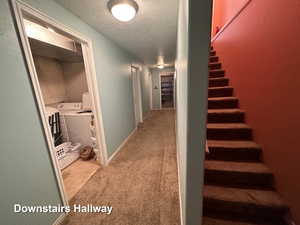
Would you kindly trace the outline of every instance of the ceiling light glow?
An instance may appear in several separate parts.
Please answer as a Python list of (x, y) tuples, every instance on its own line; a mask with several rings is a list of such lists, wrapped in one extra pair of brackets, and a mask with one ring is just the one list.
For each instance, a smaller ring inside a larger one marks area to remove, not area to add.
[(162, 69), (165, 67), (163, 66), (165, 65), (161, 64), (157, 66), (157, 68)]
[(33, 37), (38, 35), (38, 31), (37, 30), (34, 26), (26, 25), (25, 26), (25, 31), (28, 37)]
[(127, 22), (133, 19), (136, 15), (138, 10), (138, 6), (136, 2), (133, 0), (110, 0), (108, 3), (108, 7), (113, 16), (120, 21), (125, 22)]
[(127, 22), (131, 20), (135, 17), (136, 12), (133, 7), (130, 6), (125, 4), (120, 4), (112, 7), (111, 11), (114, 17), (123, 22)]
[(54, 29), (53, 29), (50, 27), (46, 28), (51, 32), (55, 32)]

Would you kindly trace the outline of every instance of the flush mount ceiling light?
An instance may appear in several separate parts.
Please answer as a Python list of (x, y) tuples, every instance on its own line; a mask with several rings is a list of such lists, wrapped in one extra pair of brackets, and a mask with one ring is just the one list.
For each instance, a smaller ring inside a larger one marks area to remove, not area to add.
[(125, 22), (127, 22), (133, 19), (136, 15), (138, 11), (138, 4), (133, 0), (110, 0), (107, 5), (108, 7), (108, 8), (114, 17), (120, 21)]

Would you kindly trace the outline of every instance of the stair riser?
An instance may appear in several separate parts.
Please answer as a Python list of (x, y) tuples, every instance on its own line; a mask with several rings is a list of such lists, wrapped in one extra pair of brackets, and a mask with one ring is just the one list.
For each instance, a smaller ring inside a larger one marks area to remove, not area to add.
[(224, 79), (220, 79), (214, 80), (209, 79), (209, 87), (219, 87), (228, 86), (229, 84), (229, 80), (225, 78)]
[(213, 70), (217, 69), (221, 69), (222, 66), (221, 63), (212, 63), (214, 64), (209, 64), (209, 69)]
[(244, 128), (238, 129), (233, 129), (227, 128), (229, 129), (208, 128), (207, 131), (207, 139), (210, 140), (252, 140), (252, 131), (253, 130)]
[(219, 57), (215, 56), (211, 56), (209, 60), (209, 61), (213, 63), (214, 62), (218, 62), (219, 61)]
[(212, 74), (214, 75), (209, 75), (208, 79), (209, 78), (224, 78), (225, 76), (225, 74)]
[(231, 88), (224, 88), (220, 89), (209, 89), (208, 92), (208, 97), (229, 97), (233, 96), (233, 89)]
[(229, 100), (209, 100), (208, 103), (208, 109), (229, 109), (238, 108), (238, 99), (231, 99)]
[[(268, 222), (268, 224), (283, 224), (283, 218), (288, 211), (287, 209), (281, 208), (269, 207), (258, 205), (241, 203), (239, 202), (230, 202), (209, 198), (204, 197), (203, 202), (204, 216), (208, 216), (219, 215), (217, 216), (229, 219), (231, 218), (234, 219), (239, 218), (240, 220), (257, 222), (259, 221), (264, 222)], [(260, 224), (262, 223), (257, 223)]]
[(256, 162), (260, 161), (261, 150), (257, 149), (246, 149), (248, 148), (243, 149), (229, 148), (213, 147), (209, 147), (209, 152), (206, 156), (207, 161), (208, 160), (212, 160), (231, 161), (252, 162)]
[(209, 78), (218, 78), (226, 76), (225, 75), (225, 71), (223, 70), (216, 70), (212, 71), (209, 71)]
[(273, 187), (273, 178), (272, 174), (247, 173), (245, 172), (225, 171), (215, 170), (205, 169), (205, 184), (217, 185), (226, 186), (236, 187), (251, 188), (256, 189), (254, 188), (267, 189), (272, 189)]
[[(213, 215), (208, 216), (204, 216), (203, 219), (202, 225), (270, 225), (270, 221), (260, 221), (254, 218), (250, 218), (250, 220), (248, 219), (247, 221), (242, 219), (241, 220), (237, 220), (240, 218), (227, 218), (229, 217), (225, 215), (222, 217), (223, 216), (213, 214)], [(290, 223), (286, 223), (284, 220), (280, 221), (276, 220), (278, 221), (272, 221), (272, 225), (290, 225)]]
[(216, 113), (208, 113), (208, 115), (207, 119), (208, 123), (243, 123), (245, 119), (244, 118), (244, 113), (227, 113), (229, 114), (222, 113), (224, 114)]

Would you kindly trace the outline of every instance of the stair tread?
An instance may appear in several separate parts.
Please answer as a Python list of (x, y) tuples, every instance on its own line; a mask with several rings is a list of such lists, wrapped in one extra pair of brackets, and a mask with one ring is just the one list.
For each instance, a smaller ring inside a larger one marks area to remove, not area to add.
[(256, 143), (252, 141), (248, 141), (240, 140), (242, 141), (232, 140), (218, 140), (210, 139), (212, 140), (207, 140), (208, 147), (210, 152), (206, 154), (206, 159), (209, 160), (220, 160), (224, 161), (245, 162), (260, 162), (261, 147)]
[(244, 113), (245, 111), (238, 109), (208, 109), (208, 113), (215, 113), (226, 114), (233, 113), (231, 114), (240, 113)]
[(203, 218), (203, 225), (264, 225), (261, 223), (251, 223), (238, 221), (228, 220), (219, 219), (218, 217), (218, 219), (205, 216)]
[(247, 124), (243, 123), (208, 123), (207, 126), (208, 129), (250, 129), (250, 128)]
[(288, 209), (288, 207), (283, 201), (279, 194), (274, 191), (266, 190), (248, 189), (244, 189), (228, 187), (208, 185), (204, 185), (204, 198), (217, 199), (215, 200), (237, 203), (256, 205), (265, 207), (269, 207), (281, 209)]
[[(220, 62), (209, 62), (209, 65), (219, 65), (223, 63)], [(218, 69), (216, 70), (220, 70), (222, 69)]]
[(260, 149), (260, 146), (254, 142), (252, 141), (233, 141), (227, 140), (229, 141), (219, 140), (208, 140), (208, 146), (211, 147), (216, 147), (233, 148), (251, 148)]
[(210, 87), (207, 89), (212, 90), (226, 89), (233, 89), (233, 87), (231, 86), (222, 86), (220, 87)]
[[(210, 72), (220, 71), (224, 72), (222, 71), (226, 71), (223, 69), (210, 69)], [(212, 64), (221, 64), (219, 63), (209, 63)]]
[(217, 101), (230, 100), (237, 100), (237, 98), (235, 97), (211, 97), (207, 99), (210, 100)]
[(212, 170), (224, 171), (233, 172), (247, 173), (264, 174), (272, 174), (271, 170), (266, 166), (262, 163), (257, 163), (237, 162), (222, 161), (214, 160), (206, 160), (205, 163), (205, 169)]
[(225, 79), (227, 80), (230, 78), (224, 77), (219, 77), (213, 78), (215, 77), (210, 77), (209, 80), (221, 80)]

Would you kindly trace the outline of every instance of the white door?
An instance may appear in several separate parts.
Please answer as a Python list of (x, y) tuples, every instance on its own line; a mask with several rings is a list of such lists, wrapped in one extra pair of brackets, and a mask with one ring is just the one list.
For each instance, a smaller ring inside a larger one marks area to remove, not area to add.
[(141, 111), (141, 105), (140, 92), (139, 77), (138, 73), (138, 69), (134, 67), (132, 67), (132, 75), (133, 93), (134, 108), (135, 118), (135, 125), (137, 126), (139, 122), (142, 122)]

